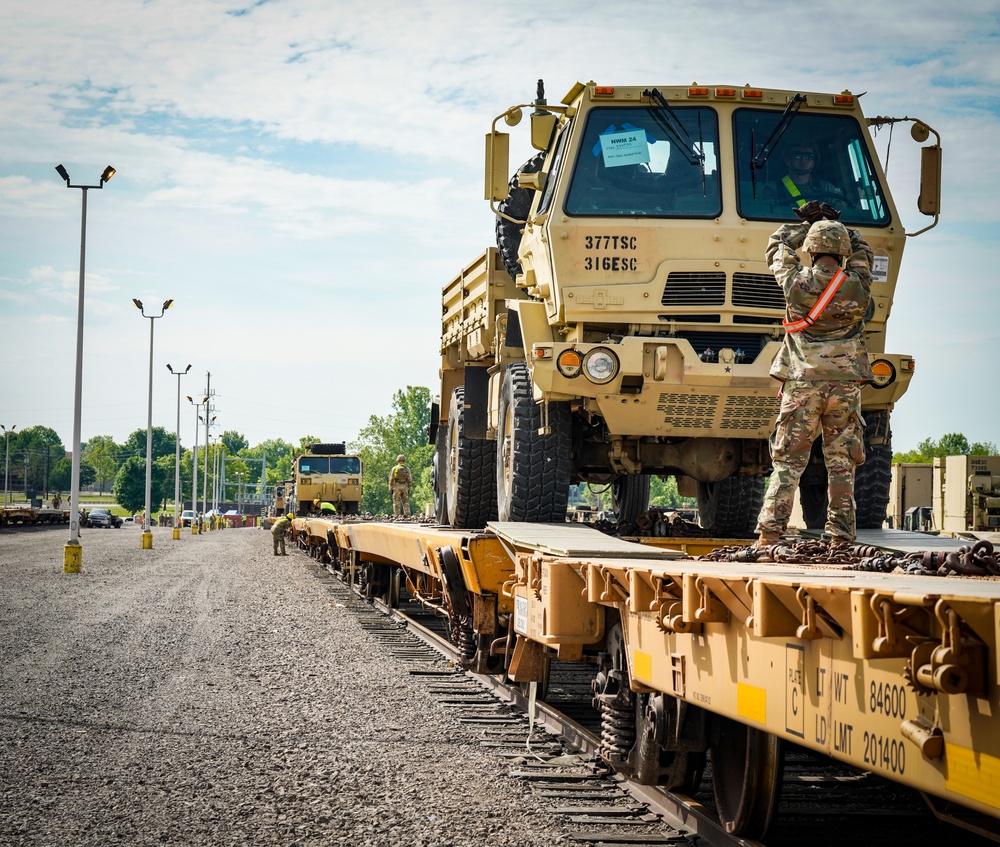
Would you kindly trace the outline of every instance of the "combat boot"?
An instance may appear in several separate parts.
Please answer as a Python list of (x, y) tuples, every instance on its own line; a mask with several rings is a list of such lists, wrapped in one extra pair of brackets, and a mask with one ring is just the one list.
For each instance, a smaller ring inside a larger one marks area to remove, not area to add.
[(773, 531), (762, 531), (754, 546), (760, 548), (774, 546), (780, 544), (781, 538), (781, 533)]

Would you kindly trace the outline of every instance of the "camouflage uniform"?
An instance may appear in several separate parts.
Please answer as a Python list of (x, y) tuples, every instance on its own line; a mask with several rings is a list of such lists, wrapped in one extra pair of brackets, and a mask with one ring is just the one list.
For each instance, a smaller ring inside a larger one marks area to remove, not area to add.
[[(834, 298), (812, 326), (797, 332), (788, 332), (769, 373), (783, 382), (781, 408), (771, 443), (774, 469), (758, 521), (758, 532), (779, 536), (786, 529), (797, 484), (807, 465), (813, 441), (822, 433), (823, 451), (829, 482), (829, 501), (826, 530), (836, 542), (853, 542), (856, 532), (854, 492), (854, 468), (864, 461), (863, 421), (860, 412), (861, 384), (873, 379), (864, 339), (864, 321), (870, 302), (872, 250), (857, 231), (848, 230), (851, 251), (846, 264), (846, 278)], [(784, 225), (770, 237), (766, 257), (786, 300), (786, 321), (804, 319), (836, 272), (832, 264), (804, 268), (795, 253), (811, 227), (808, 223)]]
[(290, 516), (285, 516), (275, 521), (271, 529), (274, 555), (286, 555), (285, 544), (285, 540), (286, 534), (292, 526)]
[(391, 470), (389, 481), (393, 504), (393, 512), (395, 516), (410, 515), (409, 497), (412, 483), (412, 476), (410, 471), (404, 463), (404, 459), (400, 456), (396, 466)]

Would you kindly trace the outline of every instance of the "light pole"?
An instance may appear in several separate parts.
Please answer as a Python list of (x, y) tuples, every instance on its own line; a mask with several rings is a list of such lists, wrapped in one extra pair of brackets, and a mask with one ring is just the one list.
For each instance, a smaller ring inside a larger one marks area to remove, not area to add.
[(179, 513), (178, 514), (181, 487), (180, 482), (180, 445), (179, 438), (180, 416), (180, 378), (190, 370), (192, 364), (188, 364), (184, 371), (174, 371), (171, 365), (167, 364), (168, 371), (178, 378), (177, 389), (177, 411), (175, 441), (175, 470), (174, 525), (172, 533), (173, 540), (179, 540), (180, 536)]
[(82, 547), (79, 542), (80, 493), (82, 384), (85, 271), (87, 196), (89, 188), (102, 189), (115, 173), (115, 169), (109, 165), (103, 171), (98, 185), (73, 185), (64, 165), (60, 164), (55, 167), (60, 177), (64, 179), (68, 188), (79, 188), (82, 192), (82, 213), (77, 328), (75, 374), (74, 412), (70, 505), (70, 537), (64, 548), (64, 573), (80, 573), (82, 565)]
[(150, 320), (149, 384), (148, 389), (147, 444), (146, 451), (145, 498), (145, 509), (143, 533), (141, 540), (141, 549), (152, 549), (151, 517), (152, 435), (152, 397), (153, 375), (153, 336), (155, 319), (161, 318), (173, 303), (172, 299), (164, 300), (159, 315), (146, 315), (143, 304), (140, 300), (133, 298), (132, 302), (140, 311), (143, 317)]
[(4, 425), (0, 424), (0, 428), (3, 429), (5, 436), (5, 475), (4, 498), (4, 506), (6, 507), (8, 503), (9, 473), (9, 435), (16, 429), (16, 425), (12, 425), (9, 431)]
[(195, 440), (192, 458), (192, 466), (193, 470), (192, 479), (192, 508), (195, 514), (194, 518), (191, 525), (191, 534), (198, 534), (199, 530), (199, 526), (197, 502), (197, 483), (198, 469), (197, 465), (198, 455), (198, 443), (200, 419), (200, 406), (208, 404), (210, 398), (206, 395), (203, 400), (197, 403), (194, 400), (191, 396), (187, 396), (187, 400), (194, 406), (196, 412), (195, 431)]
[(237, 492), (237, 512), (241, 527), (243, 524), (242, 506), (243, 488), (243, 480), (246, 475), (240, 472), (236, 473), (238, 489)]

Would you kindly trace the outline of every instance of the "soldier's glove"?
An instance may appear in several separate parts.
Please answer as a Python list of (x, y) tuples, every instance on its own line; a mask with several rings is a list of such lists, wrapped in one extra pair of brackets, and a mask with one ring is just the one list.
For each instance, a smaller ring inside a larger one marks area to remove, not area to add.
[(799, 207), (794, 208), (794, 213), (802, 220), (809, 223), (814, 223), (821, 220), (839, 220), (841, 216), (841, 212), (835, 209), (827, 203), (816, 201), (810, 201)]

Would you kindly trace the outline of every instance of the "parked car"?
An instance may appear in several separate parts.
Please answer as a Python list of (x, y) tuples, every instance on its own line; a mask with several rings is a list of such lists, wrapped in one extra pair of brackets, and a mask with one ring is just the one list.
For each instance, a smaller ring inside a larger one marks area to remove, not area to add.
[(120, 528), (123, 522), (121, 518), (113, 514), (109, 510), (102, 508), (93, 508), (90, 512), (87, 519), (87, 524), (89, 527), (112, 528)]
[(180, 518), (181, 527), (189, 527), (194, 523), (196, 516), (194, 510), (186, 509), (182, 511)]

